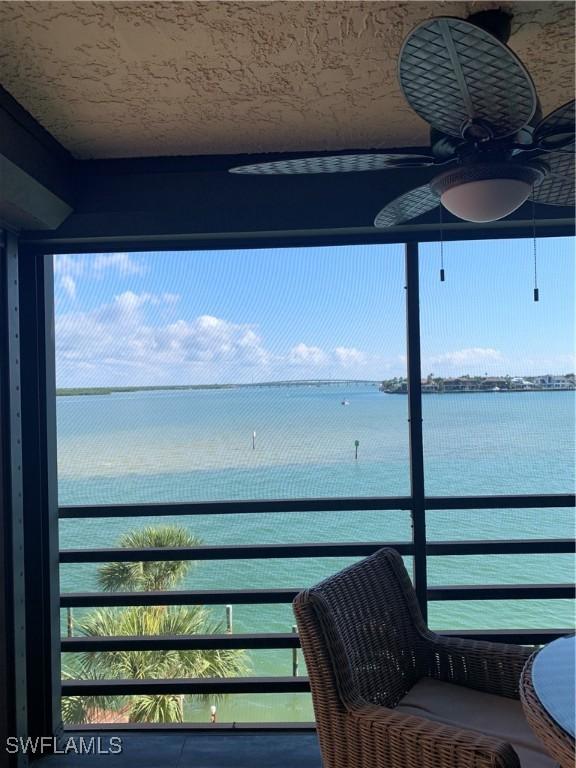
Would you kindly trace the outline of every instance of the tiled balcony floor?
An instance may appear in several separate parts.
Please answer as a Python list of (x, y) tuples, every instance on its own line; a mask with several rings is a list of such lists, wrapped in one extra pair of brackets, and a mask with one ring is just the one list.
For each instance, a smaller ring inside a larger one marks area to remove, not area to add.
[[(107, 732), (101, 735), (103, 749), (107, 746), (111, 735), (122, 737), (122, 754), (85, 754), (49, 755), (34, 764), (41, 768), (252, 768), (322, 768), (316, 734), (312, 733), (253, 733), (249, 732), (237, 733), (150, 733), (127, 734)], [(76, 736), (83, 735), (85, 739), (99, 736), (95, 731), (81, 734), (69, 734)]]

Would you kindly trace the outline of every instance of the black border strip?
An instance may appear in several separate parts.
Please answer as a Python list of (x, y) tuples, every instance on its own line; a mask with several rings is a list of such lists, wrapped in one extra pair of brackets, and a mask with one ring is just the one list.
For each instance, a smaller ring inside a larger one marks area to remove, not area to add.
[[(60, 506), (59, 519), (81, 519), (119, 517), (209, 515), (221, 514), (314, 512), (357, 511), (375, 511), (380, 510), (403, 511), (412, 509), (411, 496), (396, 497), (342, 497), (205, 502), (187, 502), (73, 506)], [(504, 509), (513, 508), (576, 507), (576, 494), (551, 494), (543, 495), (521, 494), (516, 495), (470, 496), (440, 496), (424, 497), (425, 510)]]
[[(287, 589), (272, 589), (171, 591), (159, 592), (108, 592), (62, 593), (60, 599), (61, 608), (174, 605), (223, 605), (290, 604), (301, 590), (297, 588)], [(532, 599), (571, 599), (576, 597), (576, 586), (572, 584), (514, 584), (510, 585), (448, 585), (428, 588), (428, 601), (489, 600)]]
[[(414, 548), (411, 542), (341, 542), (335, 543), (314, 543), (206, 546), (175, 548), (146, 548), (68, 549), (60, 551), (60, 563), (138, 562), (186, 560), (221, 560), (365, 556), (387, 547), (392, 548), (404, 556), (414, 555)], [(522, 539), (520, 540), (435, 541), (426, 543), (426, 553), (430, 556), (505, 554), (570, 553), (576, 551), (575, 539)]]

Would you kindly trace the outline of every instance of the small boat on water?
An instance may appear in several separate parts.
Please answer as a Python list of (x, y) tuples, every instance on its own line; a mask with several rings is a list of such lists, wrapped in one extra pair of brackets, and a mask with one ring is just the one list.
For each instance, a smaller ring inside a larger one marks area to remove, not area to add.
[(341, 405), (346, 406), (350, 405), (350, 401), (346, 399), (344, 399), (341, 401)]

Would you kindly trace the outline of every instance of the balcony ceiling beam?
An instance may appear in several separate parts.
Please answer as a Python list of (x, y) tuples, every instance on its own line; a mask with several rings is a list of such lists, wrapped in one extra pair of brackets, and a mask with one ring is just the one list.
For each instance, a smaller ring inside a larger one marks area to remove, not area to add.
[[(92, 252), (124, 250), (214, 249), (244, 247), (272, 247), (288, 245), (404, 242), (408, 240), (433, 241), (438, 239), (440, 223), (437, 209), (419, 220), (387, 230), (373, 228), (374, 216), (385, 204), (404, 192), (429, 181), (434, 173), (430, 169), (408, 168), (377, 172), (280, 176), (251, 176), (227, 173), (230, 167), (261, 160), (290, 159), (295, 153), (257, 155), (146, 158), (119, 160), (84, 160), (75, 162), (76, 195), (73, 213), (57, 227), (24, 232), (21, 241), (28, 249), (55, 252)], [(530, 237), (532, 233), (532, 205), (526, 205), (502, 221), (480, 225), (459, 220), (446, 213), (442, 225), (444, 240)], [(537, 236), (564, 236), (574, 234), (573, 209), (536, 205)]]
[(25, 110), (0, 86), (0, 224), (15, 230), (53, 230), (62, 224), (72, 212), (75, 198), (74, 163), (71, 155)]

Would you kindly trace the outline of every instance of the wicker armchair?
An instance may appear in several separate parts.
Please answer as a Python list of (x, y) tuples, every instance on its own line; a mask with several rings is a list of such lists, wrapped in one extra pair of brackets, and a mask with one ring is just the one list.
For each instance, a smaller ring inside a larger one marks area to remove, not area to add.
[(442, 637), (430, 631), (424, 623), (409, 576), (400, 557), (394, 550), (384, 549), (297, 595), (293, 604), (310, 681), (324, 768), (553, 768), (553, 763), (526, 723), (519, 700), (519, 678), (531, 651), (522, 647)]

